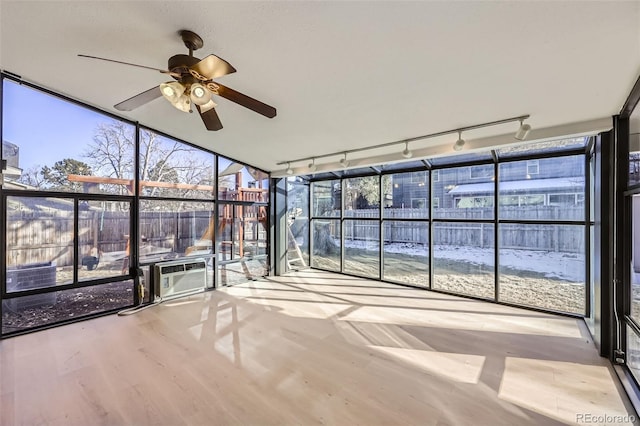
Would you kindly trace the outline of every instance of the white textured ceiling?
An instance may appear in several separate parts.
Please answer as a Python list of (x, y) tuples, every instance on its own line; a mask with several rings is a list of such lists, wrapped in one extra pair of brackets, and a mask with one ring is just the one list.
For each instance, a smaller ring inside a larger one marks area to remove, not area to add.
[[(529, 122), (535, 129), (604, 118), (618, 113), (640, 71), (640, 2), (280, 2), (4, 1), (0, 1), (0, 67), (49, 88), (207, 148), (269, 170), (282, 169), (276, 162), (367, 146), (523, 114), (532, 114)], [(225, 129), (208, 133), (197, 115), (181, 113), (161, 98), (124, 115), (112, 108), (115, 104), (168, 79), (153, 71), (79, 58), (75, 55), (82, 53), (163, 68), (171, 54), (187, 53), (176, 31), (187, 28), (201, 35), (206, 46), (195, 54), (201, 58), (212, 52), (228, 60), (238, 71), (217, 81), (276, 107), (279, 114), (272, 121), (221, 98), (217, 110)], [(506, 133), (515, 126), (487, 129), (480, 136)], [(427, 149), (432, 141), (423, 141), (415, 146)]]

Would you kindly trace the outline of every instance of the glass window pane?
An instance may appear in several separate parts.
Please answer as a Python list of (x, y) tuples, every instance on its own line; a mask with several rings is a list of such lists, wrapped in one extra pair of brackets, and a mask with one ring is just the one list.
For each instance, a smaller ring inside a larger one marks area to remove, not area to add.
[(629, 138), (630, 147), (629, 151), (629, 180), (628, 185), (632, 186), (640, 184), (640, 134), (636, 133), (632, 133)]
[(243, 214), (240, 206), (234, 206), (234, 210), (233, 225), (232, 230), (233, 234), (232, 259), (237, 259), (243, 256), (244, 252), (243, 251), (244, 244), (243, 243), (243, 237), (242, 233), (243, 229), (242, 222), (243, 224)]
[(231, 260), (233, 256), (233, 239), (232, 241), (234, 218), (234, 206), (230, 204), (218, 204), (218, 228), (216, 237), (218, 258), (223, 261)]
[(340, 220), (332, 219), (313, 219), (312, 224), (313, 235), (312, 238), (312, 247), (311, 266), (317, 268), (340, 272), (341, 266), (341, 241)]
[(423, 219), (429, 217), (429, 172), (425, 171), (420, 172), (400, 173), (385, 175), (381, 178), (384, 191), (384, 205), (383, 214), (385, 218), (418, 218)]
[(592, 335), (596, 334), (595, 328), (596, 298), (595, 286), (596, 284), (596, 268), (595, 241), (595, 226), (590, 224), (590, 247), (593, 247), (590, 251), (589, 267), (590, 275), (589, 290), (590, 310), (587, 314), (586, 323)]
[(344, 196), (344, 215), (347, 217), (379, 217), (380, 213), (380, 199), (379, 176), (369, 176), (365, 177), (344, 179), (344, 186), (343, 190)]
[(13, 292), (54, 286), (73, 282), (74, 258), (74, 203), (72, 199), (43, 197), (24, 197), (8, 196), (6, 218), (7, 231), (5, 247), (7, 263), (6, 282), (7, 292)]
[(515, 146), (503, 148), (497, 150), (498, 158), (507, 158), (525, 155), (547, 154), (551, 153), (567, 151), (580, 148), (584, 148), (589, 138), (587, 137), (581, 137), (577, 138), (572, 138), (541, 142), (527, 143)]
[(443, 156), (442, 157), (428, 158), (427, 162), (428, 161), (434, 166), (452, 165), (455, 164), (464, 163), (479, 162), (483, 161), (492, 160), (491, 153), (488, 151), (486, 152), (468, 153)]
[(261, 257), (245, 258), (237, 262), (225, 262), (218, 265), (217, 282), (218, 287), (223, 286), (228, 286), (242, 283), (254, 280), (269, 275), (269, 262), (267, 256), (259, 256)]
[(287, 183), (287, 267), (298, 269), (309, 265), (309, 204), (310, 186), (294, 177), (289, 177)]
[(111, 201), (79, 200), (79, 258), (78, 280), (87, 280), (128, 274), (129, 262), (130, 210), (130, 201)]
[(318, 181), (331, 180), (336, 178), (337, 177), (341, 177), (342, 173), (342, 171), (338, 170), (330, 172), (321, 172), (315, 173), (311, 176), (307, 175), (303, 176), (299, 175), (297, 176), (309, 179), (314, 178), (312, 179), (317, 179)]
[(636, 335), (632, 328), (627, 325), (626, 327), (627, 345), (627, 364), (636, 381), (640, 381), (640, 337)]
[(347, 273), (366, 277), (379, 278), (379, 259), (380, 229), (378, 220), (344, 220), (344, 272)]
[(499, 164), (499, 211), (500, 219), (529, 220), (568, 220), (583, 221), (585, 214), (584, 200), (585, 182), (585, 156), (569, 156), (567, 157), (544, 158), (538, 160), (537, 174), (531, 174), (531, 161), (516, 161)]
[(481, 165), (474, 165), (469, 167), (470, 179), (480, 179), (484, 181), (493, 179), (494, 173), (494, 166), (495, 165), (491, 164)]
[(493, 299), (495, 291), (495, 258), (494, 225), (482, 223), (434, 223), (433, 236), (434, 245), (433, 258), (434, 275), (433, 288), (463, 294), (486, 298)]
[(595, 155), (592, 155), (589, 160), (590, 186), (589, 191), (590, 195), (589, 214), (589, 218), (586, 219), (594, 222), (595, 214), (595, 187), (596, 160)]
[(2, 300), (2, 334), (17, 332), (69, 320), (76, 319), (89, 315), (113, 310), (133, 305), (133, 281), (124, 281), (106, 284), (79, 288), (34, 295)]
[(340, 180), (332, 180), (326, 181), (313, 182), (311, 187), (312, 193), (312, 213), (314, 217), (340, 217), (341, 205), (341, 194), (342, 192)]
[(3, 131), (2, 154), (8, 166), (3, 187), (7, 189), (62, 191), (66, 192), (126, 194), (132, 186), (134, 157), (135, 129), (133, 125), (114, 119), (90, 109), (4, 78), (3, 83)]
[(159, 135), (151, 130), (141, 129), (140, 136), (140, 167), (139, 172), (141, 195), (155, 197), (164, 197), (209, 199), (213, 197), (214, 167), (214, 155), (173, 139)]
[(635, 195), (631, 198), (632, 208), (632, 213), (631, 217), (632, 223), (631, 260), (630, 270), (631, 284), (631, 317), (635, 320), (637, 324), (640, 324), (640, 195)]
[(417, 168), (425, 168), (425, 164), (420, 160), (413, 160), (409, 161), (403, 161), (403, 162), (384, 164), (377, 167), (384, 171), (404, 170), (408, 169)]
[(583, 315), (585, 314), (585, 227), (580, 225), (544, 225), (502, 224), (499, 229), (500, 247), (499, 254), (500, 276), (499, 297), (500, 301)]
[(233, 231), (234, 242), (233, 259), (266, 254), (266, 218), (267, 216), (266, 207), (262, 206), (235, 206), (235, 211)]
[(231, 160), (221, 156), (218, 156), (218, 197), (222, 200), (226, 200), (247, 201), (265, 203), (269, 200), (268, 192), (269, 188), (269, 175), (259, 170)]
[(387, 280), (427, 287), (429, 283), (429, 222), (397, 221), (385, 221), (383, 225), (384, 241), (384, 259), (383, 278)]
[(346, 169), (342, 171), (341, 177), (345, 177), (344, 178), (352, 176), (360, 176), (368, 174), (376, 173), (378, 172), (370, 167), (364, 167), (360, 168)]
[(140, 224), (139, 228), (140, 236), (140, 263), (148, 263), (188, 256), (208, 255), (212, 253), (212, 240), (214, 236), (214, 227), (212, 218), (213, 202), (197, 202), (157, 200), (140, 200)]
[[(494, 175), (490, 172), (493, 165), (480, 166), (462, 167), (439, 170), (438, 180), (433, 182), (432, 198), (438, 202), (433, 204), (433, 212), (434, 218), (451, 219), (494, 219)], [(472, 168), (482, 167), (481, 171), (472, 172)]]

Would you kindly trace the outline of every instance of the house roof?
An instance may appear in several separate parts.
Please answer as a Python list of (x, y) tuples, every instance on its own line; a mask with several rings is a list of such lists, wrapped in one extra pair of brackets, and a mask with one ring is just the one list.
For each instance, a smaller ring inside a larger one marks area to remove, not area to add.
[[(575, 191), (584, 189), (584, 178), (578, 177), (569, 177), (567, 178), (531, 179), (499, 182), (499, 187), (500, 193), (540, 193), (552, 191), (570, 190)], [(487, 182), (483, 183), (465, 184), (456, 186), (447, 193), (453, 195), (486, 194), (494, 192), (494, 182)]]

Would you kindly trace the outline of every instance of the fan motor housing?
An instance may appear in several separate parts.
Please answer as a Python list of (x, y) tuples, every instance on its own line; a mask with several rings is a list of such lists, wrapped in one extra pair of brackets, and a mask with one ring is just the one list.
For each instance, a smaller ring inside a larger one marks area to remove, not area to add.
[(171, 57), (168, 61), (168, 69), (171, 70), (184, 67), (189, 68), (194, 65), (201, 61), (200, 59), (189, 55), (182, 54), (178, 54)]

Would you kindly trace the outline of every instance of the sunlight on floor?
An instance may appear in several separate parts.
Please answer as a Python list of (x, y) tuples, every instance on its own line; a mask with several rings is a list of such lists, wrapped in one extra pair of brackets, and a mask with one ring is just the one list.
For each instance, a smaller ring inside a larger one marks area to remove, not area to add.
[(320, 302), (283, 300), (251, 299), (252, 303), (254, 303), (266, 306), (283, 314), (294, 317), (320, 319), (327, 319), (351, 308), (351, 305), (334, 303), (329, 304)]
[(204, 324), (200, 323), (188, 328), (189, 333), (198, 341), (201, 340), (203, 325)]
[(406, 308), (364, 306), (340, 318), (345, 321), (378, 322), (405, 325), (425, 326), (439, 328), (459, 329), (492, 332), (500, 332), (577, 338), (581, 337), (580, 330), (576, 327), (575, 320), (564, 318), (553, 319), (549, 318), (530, 317), (518, 318), (513, 316), (484, 313), (476, 313), (460, 311), (447, 311), (442, 309), (435, 311)]
[(607, 416), (618, 416), (623, 417), (629, 414), (625, 408), (608, 367), (604, 365), (586, 365), (569, 362), (506, 357), (505, 367), (498, 398), (569, 424), (577, 424), (580, 415)]
[(477, 384), (485, 361), (484, 356), (440, 352), (377, 346), (369, 346), (380, 352), (388, 355), (398, 360), (403, 361), (426, 372), (461, 383)]

